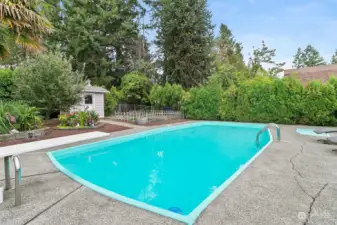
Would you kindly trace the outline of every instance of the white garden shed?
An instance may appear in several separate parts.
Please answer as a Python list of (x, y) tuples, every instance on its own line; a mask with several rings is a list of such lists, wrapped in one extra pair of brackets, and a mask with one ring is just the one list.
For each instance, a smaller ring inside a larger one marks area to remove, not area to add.
[(80, 111), (84, 111), (85, 110), (89, 111), (93, 110), (94, 111), (98, 114), (100, 118), (104, 118), (104, 94), (108, 92), (107, 90), (101, 87), (93, 86), (92, 87), (89, 81), (83, 91), (82, 98), (81, 102), (78, 105), (71, 107), (70, 112)]

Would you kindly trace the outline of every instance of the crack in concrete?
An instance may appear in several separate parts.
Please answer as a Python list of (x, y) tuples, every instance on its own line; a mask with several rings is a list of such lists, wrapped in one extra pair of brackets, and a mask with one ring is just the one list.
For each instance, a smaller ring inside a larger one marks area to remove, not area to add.
[(301, 149), (300, 150), (301, 152), (296, 154), (292, 157), (289, 159), (291, 160), (289, 160), (292, 165), (292, 170), (294, 170), (302, 179), (303, 177), (303, 176), (300, 171), (296, 169), (295, 163), (293, 161), (295, 158), (301, 154), (303, 154), (303, 145), (301, 145)]
[[(309, 210), (308, 210), (306, 219), (303, 225), (307, 225), (310, 219), (313, 207), (314, 204), (319, 197), (323, 191), (328, 185), (330, 183), (327, 183), (321, 187), (319, 191), (317, 192), (315, 196), (313, 196), (306, 191), (302, 186), (296, 176), (294, 176), (294, 180), (296, 181), (297, 186), (301, 189), (304, 194), (311, 198), (311, 202), (309, 206)], [(296, 168), (295, 164), (293, 161), (295, 158), (301, 154), (303, 154), (304, 148), (302, 144), (301, 146), (300, 153), (295, 154), (294, 156), (289, 159), (291, 160), (289, 160), (292, 165), (292, 170), (293, 170), (302, 178), (304, 178), (301, 172), (297, 169)]]
[(314, 199), (314, 196), (310, 195), (302, 186), (296, 177), (295, 175), (294, 178), (297, 184), (302, 191), (308, 196), (312, 199)]
[(309, 208), (309, 212), (308, 210), (306, 221), (305, 220), (304, 225), (307, 225), (310, 219), (311, 214), (313, 206), (316, 200), (321, 194), (323, 191), (328, 185), (328, 183), (326, 183), (317, 193), (313, 198), (312, 196), (312, 201)]
[(38, 213), (33, 217), (24, 223), (22, 224), (25, 225), (26, 225), (30, 223), (42, 214), (60, 202), (78, 190), (84, 186), (82, 185), (80, 185), (80, 186), (74, 189), (64, 196), (46, 208), (40, 212)]

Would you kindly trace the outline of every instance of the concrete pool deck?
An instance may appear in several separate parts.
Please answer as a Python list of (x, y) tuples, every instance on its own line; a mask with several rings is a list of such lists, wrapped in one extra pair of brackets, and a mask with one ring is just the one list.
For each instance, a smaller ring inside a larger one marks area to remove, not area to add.
[[(325, 145), (317, 143), (315, 138), (301, 136), (295, 132), (300, 126), (281, 126), (282, 142), (274, 142), (227, 188), (215, 199), (201, 215), (195, 224), (215, 225), (220, 224), (308, 224), (337, 224), (337, 152), (333, 151), (337, 146)], [(5, 191), (5, 202), (0, 205), (0, 225), (47, 224), (114, 224), (118, 225), (129, 224), (151, 224), (156, 225), (183, 224), (177, 221), (140, 209), (101, 195), (72, 180), (57, 170), (47, 157), (46, 152), (52, 150), (80, 144), (80, 143), (20, 155), (23, 170), (22, 193), (22, 206), (14, 207), (14, 190)], [(112, 133), (108, 138), (134, 133), (155, 128), (156, 127), (135, 127), (137, 128)], [(0, 169), (0, 186), (4, 186), (4, 170)], [(4, 167), (2, 160), (0, 160), (0, 168)]]

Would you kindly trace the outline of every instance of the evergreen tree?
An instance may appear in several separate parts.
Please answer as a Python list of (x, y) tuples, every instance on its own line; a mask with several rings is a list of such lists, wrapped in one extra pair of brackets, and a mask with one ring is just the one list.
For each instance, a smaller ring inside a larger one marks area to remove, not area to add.
[[(117, 83), (120, 82), (120, 77), (127, 72), (129, 72), (130, 66), (138, 57), (135, 51), (139, 42), (139, 27), (136, 19), (142, 16), (143, 10), (137, 0), (62, 0), (62, 7), (53, 7), (53, 10), (46, 13), (55, 26), (55, 32), (49, 40), (48, 45), (51, 49), (58, 48), (72, 58), (72, 61), (74, 69), (83, 70), (87, 78), (89, 78), (96, 84), (109, 86), (112, 80)], [(52, 5), (58, 5), (57, 0), (50, 0)]]
[(331, 64), (337, 64), (337, 50), (335, 50), (335, 52), (332, 57), (331, 62)]
[(302, 51), (300, 47), (294, 57), (293, 66), (295, 68), (314, 67), (312, 66), (326, 65), (326, 63), (323, 58), (324, 57), (321, 57), (317, 49), (315, 49), (312, 45), (309, 45), (303, 50)]
[(323, 58), (324, 57), (321, 57), (317, 49), (315, 49), (312, 45), (308, 45), (303, 51), (303, 57), (304, 65), (307, 67), (317, 66), (321, 65), (325, 65), (326, 63)]
[(275, 76), (280, 72), (282, 71), (282, 67), (286, 64), (284, 62), (282, 63), (277, 63), (274, 59), (274, 58), (276, 54), (276, 49), (269, 49), (268, 45), (267, 47), (264, 41), (262, 41), (262, 45), (261, 48), (253, 49), (253, 55), (250, 59), (249, 66), (251, 69), (251, 76), (253, 77), (257, 75), (259, 71), (264, 71), (263, 66), (264, 64), (269, 66), (270, 67), (268, 70), (267, 74), (270, 76)]
[(151, 3), (153, 16), (153, 25), (157, 30), (156, 44), (163, 59), (163, 82), (178, 83), (185, 87), (190, 87), (205, 82), (210, 74), (211, 69), (212, 53), (211, 55), (213, 36), (213, 26), (211, 22), (211, 14), (207, 7), (207, 0), (149, 0), (145, 2)]
[(220, 66), (224, 64), (229, 64), (233, 66), (239, 70), (241, 70), (246, 67), (243, 60), (242, 48), (242, 44), (236, 41), (231, 31), (225, 24), (221, 24), (220, 28), (220, 32), (219, 36), (215, 39), (214, 44), (217, 64)]
[(303, 53), (301, 48), (298, 48), (296, 55), (294, 57), (293, 64), (293, 68), (298, 68), (296, 69), (303, 68), (305, 65), (304, 64), (302, 55)]

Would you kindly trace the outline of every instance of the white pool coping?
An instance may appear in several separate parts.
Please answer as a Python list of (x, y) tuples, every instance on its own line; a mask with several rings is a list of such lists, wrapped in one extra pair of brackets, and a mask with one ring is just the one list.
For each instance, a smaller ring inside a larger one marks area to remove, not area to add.
[[(79, 146), (74, 147), (47, 153), (53, 164), (62, 172), (71, 178), (87, 187), (92, 189), (104, 195), (137, 207), (183, 222), (189, 225), (193, 224), (199, 216), (216, 197), (240, 175), (254, 160), (260, 156), (265, 149), (273, 142), (273, 138), (268, 128), (270, 141), (247, 162), (243, 165), (229, 178), (223, 183), (211, 194), (203, 201), (188, 215), (182, 215), (157, 207), (150, 205), (146, 203), (129, 198), (111, 191), (103, 188), (85, 180), (71, 172), (60, 164), (54, 156), (53, 154), (62, 155), (71, 152), (78, 152), (76, 150)], [(180, 125), (169, 126), (139, 133), (118, 137), (113, 139), (115, 144), (146, 136), (151, 134), (155, 134), (167, 131), (178, 130), (193, 127), (207, 125), (229, 126), (242, 127), (263, 128), (266, 124), (258, 124), (226, 122), (197, 122), (195, 123)], [(96, 145), (97, 143), (110, 142), (113, 140), (111, 139), (80, 146), (85, 146)]]
[(0, 147), (0, 158), (4, 157), (9, 156), (36, 151), (43, 149), (55, 147), (63, 145), (70, 144), (82, 141), (98, 138), (105, 137), (110, 135), (109, 133), (94, 131), (96, 132), (92, 132), (80, 134), (61, 137), (32, 142), (2, 147)]

